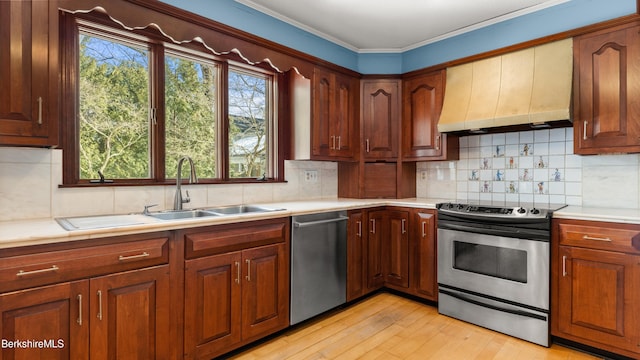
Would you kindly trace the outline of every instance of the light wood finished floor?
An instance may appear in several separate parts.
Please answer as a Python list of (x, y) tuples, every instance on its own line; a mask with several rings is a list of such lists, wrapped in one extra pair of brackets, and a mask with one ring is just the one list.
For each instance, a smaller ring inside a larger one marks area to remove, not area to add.
[(290, 330), (276, 338), (235, 355), (232, 359), (238, 360), (299, 359), (378, 359), (383, 360), (406, 359), (503, 359), (507, 360), (548, 359), (558, 360), (565, 359), (577, 360), (598, 358), (554, 344), (550, 349), (437, 314), (437, 308), (387, 293), (380, 293), (341, 311), (337, 311)]

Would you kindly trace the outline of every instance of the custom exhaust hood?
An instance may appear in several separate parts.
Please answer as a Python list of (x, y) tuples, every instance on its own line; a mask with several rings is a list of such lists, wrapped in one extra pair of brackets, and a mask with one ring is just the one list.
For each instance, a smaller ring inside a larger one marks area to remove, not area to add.
[(570, 126), (572, 86), (572, 40), (571, 38), (458, 66), (446, 68), (446, 84), (443, 108), (438, 124), (438, 132), (480, 133), (498, 129), (502, 131), (521, 130), (525, 127), (538, 128), (557, 126)]

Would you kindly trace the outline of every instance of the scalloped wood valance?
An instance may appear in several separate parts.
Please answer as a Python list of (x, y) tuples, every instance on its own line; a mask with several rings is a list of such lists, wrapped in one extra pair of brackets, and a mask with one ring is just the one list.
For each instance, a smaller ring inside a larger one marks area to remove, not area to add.
[(200, 42), (215, 55), (223, 56), (232, 54), (251, 65), (267, 64), (278, 72), (296, 71), (307, 78), (312, 78), (314, 58), (310, 56), (258, 37), (157, 1), (139, 0), (58, 0), (58, 6), (60, 10), (71, 13), (84, 13), (99, 12), (104, 14), (124, 28), (130, 30), (154, 29), (161, 32), (169, 41), (179, 44), (193, 42)]

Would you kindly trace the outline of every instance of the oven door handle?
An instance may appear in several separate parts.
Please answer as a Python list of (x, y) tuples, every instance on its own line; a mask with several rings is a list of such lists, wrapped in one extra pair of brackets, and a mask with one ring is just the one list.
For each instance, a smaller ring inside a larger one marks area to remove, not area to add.
[(481, 302), (455, 292), (453, 292), (440, 288), (439, 292), (458, 299), (472, 304), (491, 309), (525, 317), (528, 317), (544, 321), (547, 321), (547, 317), (545, 316), (520, 310), (505, 308)]
[(513, 238), (519, 238), (523, 237), (529, 239), (543, 241), (548, 241), (548, 231), (544, 231), (526, 230), (524, 231), (516, 229), (503, 230), (492, 228), (460, 225), (458, 224), (440, 223), (437, 229), (450, 230), (454, 230), (464, 232), (478, 233)]

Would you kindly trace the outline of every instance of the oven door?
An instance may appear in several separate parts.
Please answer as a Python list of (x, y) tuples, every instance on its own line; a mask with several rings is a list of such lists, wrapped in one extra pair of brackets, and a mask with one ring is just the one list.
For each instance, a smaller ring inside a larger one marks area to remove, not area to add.
[(474, 233), (447, 229), (438, 229), (438, 283), (450, 287), (462, 289), (470, 292), (547, 311), (549, 310), (549, 271), (550, 247), (548, 242)]

